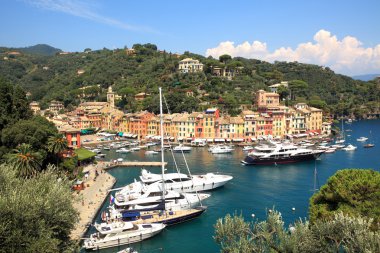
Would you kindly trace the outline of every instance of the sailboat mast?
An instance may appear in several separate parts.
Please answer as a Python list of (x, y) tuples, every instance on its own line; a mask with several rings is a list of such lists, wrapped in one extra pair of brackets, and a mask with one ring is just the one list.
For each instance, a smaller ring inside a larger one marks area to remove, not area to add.
[(159, 87), (160, 106), (160, 124), (161, 142), (161, 161), (162, 179), (162, 196), (164, 208), (165, 211), (165, 195), (166, 189), (165, 189), (164, 170), (165, 170), (164, 163), (164, 143), (163, 124), (163, 113), (162, 98), (162, 94), (161, 87)]

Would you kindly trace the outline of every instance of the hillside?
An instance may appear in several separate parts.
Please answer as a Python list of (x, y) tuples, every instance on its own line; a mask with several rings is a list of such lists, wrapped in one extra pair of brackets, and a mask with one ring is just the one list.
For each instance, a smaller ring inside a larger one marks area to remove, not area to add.
[(0, 52), (14, 51), (19, 52), (30, 54), (38, 55), (43, 56), (52, 56), (60, 52), (62, 52), (62, 50), (45, 44), (38, 44), (36, 45), (27, 47), (19, 48), (8, 48), (2, 47), (0, 48)]
[[(54, 99), (61, 100), (69, 107), (77, 105), (80, 101), (89, 100), (105, 101), (106, 87), (113, 84), (113, 88), (122, 98), (117, 105), (123, 109), (131, 112), (143, 109), (157, 111), (157, 91), (159, 86), (163, 87), (168, 97), (169, 106), (173, 112), (199, 110), (209, 106), (217, 106), (227, 113), (236, 114), (240, 112), (239, 108), (240, 104), (252, 104), (254, 100), (254, 92), (260, 89), (269, 90), (268, 86), (282, 81), (303, 80), (307, 85), (292, 84), (290, 89), (280, 89), (280, 94), (286, 104), (293, 104), (297, 102), (306, 102), (313, 106), (319, 107), (336, 115), (354, 115), (358, 117), (371, 113), (379, 112), (380, 102), (380, 86), (372, 82), (364, 82), (345, 76), (336, 74), (328, 68), (308, 64), (279, 62), (272, 63), (251, 59), (226, 57), (220, 60), (205, 57), (187, 52), (180, 56), (163, 51), (158, 51), (155, 45), (151, 44), (139, 45), (134, 45), (135, 52), (129, 55), (125, 49), (110, 50), (106, 49), (65, 54), (56, 54), (52, 56), (44, 56), (25, 53), (18, 55), (7, 55), (8, 49), (0, 49), (0, 76), (9, 79), (12, 83), (20, 85), (32, 94), (31, 99), (40, 101), (44, 107), (50, 101)], [(198, 73), (180, 74), (176, 69), (180, 60), (188, 57), (197, 59), (204, 64), (204, 72)], [(230, 80), (212, 75), (212, 66), (226, 67), (235, 71), (237, 75)], [(136, 102), (133, 96), (141, 91), (152, 95), (142, 103)], [(186, 91), (193, 91), (194, 97), (185, 96)], [(286, 99), (291, 95), (291, 100)]]

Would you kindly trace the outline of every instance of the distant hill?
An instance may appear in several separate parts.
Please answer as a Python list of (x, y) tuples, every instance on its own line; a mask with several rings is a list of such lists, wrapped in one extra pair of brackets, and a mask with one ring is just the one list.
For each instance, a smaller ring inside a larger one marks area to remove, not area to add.
[[(255, 101), (255, 92), (261, 89), (270, 90), (268, 86), (284, 81), (301, 80), (307, 83), (306, 88), (292, 83), (290, 87), (279, 91), (282, 100), (288, 98), (292, 93), (292, 99), (283, 102), (288, 105), (300, 102), (305, 102), (312, 106), (321, 108), (333, 115), (362, 117), (367, 114), (374, 114), (380, 112), (380, 87), (377, 83), (355, 80), (347, 76), (336, 74), (327, 67), (295, 62), (279, 62), (271, 63), (254, 59), (237, 57), (224, 61), (187, 52), (182, 55), (160, 50), (153, 44), (134, 44), (133, 51), (122, 49), (87, 50), (83, 52), (56, 54), (53, 47), (45, 45), (38, 45), (30, 48), (41, 49), (46, 54), (49, 48), (51, 56), (43, 56), (32, 53), (10, 54), (22, 50), (13, 48), (0, 48), (0, 77), (20, 86), (31, 93), (30, 99), (40, 102), (43, 109), (52, 100), (60, 100), (71, 109), (83, 101), (106, 101), (107, 88), (111, 85), (114, 91), (121, 96), (116, 105), (129, 113), (144, 110), (158, 112), (158, 87), (162, 87), (167, 95), (171, 112), (200, 111), (208, 107), (216, 107), (232, 115), (238, 114), (242, 108), (250, 107)], [(185, 58), (195, 58), (205, 65), (201, 73), (179, 73), (178, 69), (179, 61)], [(227, 68), (234, 76), (221, 78), (216, 70)], [(135, 100), (134, 95), (143, 92), (151, 95), (142, 102)], [(192, 95), (186, 96), (190, 90)]]
[(35, 54), (39, 55), (50, 56), (54, 55), (59, 52), (62, 52), (62, 50), (57, 48), (55, 48), (46, 44), (38, 44), (33, 46), (21, 48), (17, 48), (15, 49), (26, 53)]
[(380, 74), (369, 74), (365, 75), (362, 75), (352, 76), (352, 78), (357, 80), (368, 81), (372, 80), (377, 77), (380, 76)]

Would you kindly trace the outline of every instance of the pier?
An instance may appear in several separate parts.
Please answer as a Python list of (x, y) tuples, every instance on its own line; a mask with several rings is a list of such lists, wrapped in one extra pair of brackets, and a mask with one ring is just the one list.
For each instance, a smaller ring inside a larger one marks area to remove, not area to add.
[[(89, 176), (85, 182), (85, 189), (80, 191), (78, 195), (75, 191), (74, 196), (76, 199), (73, 206), (78, 211), (79, 215), (79, 219), (71, 233), (70, 238), (74, 240), (79, 240), (83, 238), (88, 229), (88, 225), (93, 223), (94, 220), (100, 209), (107, 198), (108, 194), (108, 190), (112, 189), (117, 180), (111, 175), (105, 171), (102, 170), (103, 166), (97, 166), (99, 167), (92, 166), (89, 171)], [(95, 173), (96, 169), (99, 173), (95, 180)]]
[[(130, 161), (128, 162), (123, 162), (111, 163), (104, 169), (111, 169), (117, 167), (161, 167), (163, 163), (159, 162), (153, 162), (135, 161)], [(166, 166), (168, 162), (164, 162), (164, 166)]]

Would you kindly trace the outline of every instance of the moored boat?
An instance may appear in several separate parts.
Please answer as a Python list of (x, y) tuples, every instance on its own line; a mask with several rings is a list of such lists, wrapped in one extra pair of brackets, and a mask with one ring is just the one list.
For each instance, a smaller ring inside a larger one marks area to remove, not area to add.
[(246, 165), (265, 165), (278, 164), (293, 163), (302, 161), (313, 160), (317, 159), (326, 150), (313, 150), (305, 148), (298, 147), (292, 144), (282, 144), (272, 143), (272, 146), (255, 147), (254, 151), (250, 152), (245, 158), (242, 163)]
[[(121, 224), (124, 229), (121, 231), (117, 230), (117, 232), (113, 233), (106, 233), (110, 228), (112, 232), (112, 227), (100, 226), (100, 229), (104, 228), (106, 230), (98, 230), (99, 232), (91, 234), (89, 238), (85, 239), (83, 247), (86, 249), (96, 250), (124, 245), (138, 242), (149, 238), (157, 234), (163, 230), (167, 226), (161, 223), (143, 224), (134, 224), (130, 222), (125, 222), (116, 224)], [(117, 228), (114, 228), (116, 232)]]

